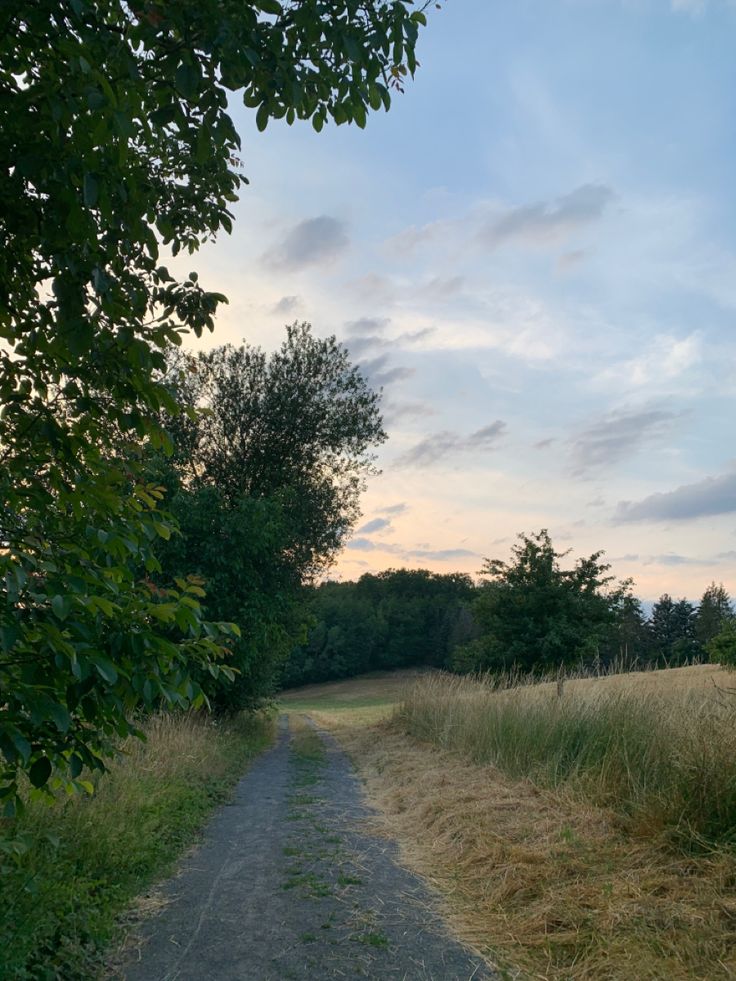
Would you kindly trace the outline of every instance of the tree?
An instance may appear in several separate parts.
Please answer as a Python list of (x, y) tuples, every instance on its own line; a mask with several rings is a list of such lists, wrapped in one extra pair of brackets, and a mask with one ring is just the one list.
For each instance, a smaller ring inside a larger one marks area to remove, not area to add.
[(649, 627), (652, 640), (653, 652), (661, 664), (673, 665), (684, 664), (701, 655), (702, 649), (697, 642), (695, 634), (695, 607), (685, 599), (675, 602), (669, 594), (663, 594), (653, 607), (649, 623)]
[(261, 130), (271, 117), (310, 120), (318, 131), (328, 119), (364, 126), (368, 110), (390, 106), (390, 89), (415, 70), (415, 40), (424, 15), (401, 0), (360, 5), (351, 0), (206, 0), (132, 5), (116, 0), (39, 0), (30, 4), (5, 5), (0, 13), (0, 335), (0, 461), (0, 531), (3, 547), (0, 556), (0, 749), (5, 760), (0, 789), (12, 812), (18, 770), (27, 770), (35, 786), (44, 786), (53, 770), (74, 780), (84, 764), (100, 766), (114, 739), (130, 731), (133, 708), (160, 699), (182, 703), (198, 696), (187, 666), (193, 661), (216, 674), (224, 651), (216, 627), (201, 624), (196, 582), (154, 585), (148, 577), (159, 570), (154, 547), (175, 530), (158, 486), (147, 481), (139, 447), (171, 448), (157, 416), (177, 409), (170, 392), (154, 374), (164, 368), (166, 349), (188, 333), (211, 329), (221, 296), (201, 289), (195, 274), (178, 283), (159, 262), (161, 243), (174, 254), (195, 249), (231, 223), (230, 205), (244, 180), (237, 159), (240, 141), (227, 112), (227, 91), (242, 90)]
[(695, 616), (695, 635), (700, 645), (705, 648), (714, 637), (718, 635), (726, 623), (734, 620), (734, 613), (730, 597), (723, 585), (712, 582), (703, 594)]
[(736, 669), (736, 620), (731, 618), (724, 621), (719, 632), (708, 641), (706, 648), (708, 659), (714, 663), (718, 663), (731, 670)]
[(609, 663), (618, 661), (627, 666), (640, 662), (646, 663), (649, 659), (651, 644), (647, 621), (640, 600), (631, 593), (629, 588), (620, 594), (620, 601), (616, 611), (615, 622), (611, 637), (607, 659)]
[(198, 356), (177, 358), (169, 379), (191, 410), (190, 415), (168, 420), (176, 448), (173, 456), (172, 509), (179, 520), (182, 536), (165, 552), (164, 570), (175, 576), (190, 568), (203, 578), (209, 594), (204, 606), (209, 616), (238, 622), (243, 637), (232, 645), (239, 676), (227, 689), (214, 685), (218, 704), (232, 708), (245, 706), (270, 693), (282, 660), (301, 632), (299, 588), (330, 564), (359, 516), (359, 496), (366, 476), (374, 471), (372, 448), (386, 438), (379, 410), (379, 398), (349, 359), (348, 351), (332, 338), (315, 338), (308, 324), (293, 324), (281, 348), (269, 357), (259, 348), (226, 346)]
[(333, 338), (315, 338), (308, 323), (287, 326), (287, 336), (280, 349), (269, 357), (260, 348), (224, 346), (199, 355), (193, 362), (179, 362), (176, 378), (188, 386), (179, 396), (193, 406), (206, 409), (193, 420), (184, 417), (173, 432), (175, 442), (182, 445), (174, 460), (192, 486), (218, 486), (225, 500), (233, 503), (245, 495), (257, 498), (279, 499), (290, 526), (289, 559), (301, 577), (310, 577), (331, 563), (359, 516), (359, 496), (367, 476), (375, 472), (372, 449), (386, 439), (379, 410), (380, 394), (373, 391), (349, 358), (349, 352)]
[(567, 553), (556, 553), (547, 531), (543, 529), (539, 533), (519, 536), (519, 543), (513, 547), (511, 562), (487, 559), (481, 574), (486, 577), (474, 605), (474, 615), (480, 636), (473, 642), (457, 651), (455, 663), (462, 670), (491, 670), (517, 668), (526, 671), (538, 668), (547, 669), (581, 660), (596, 658), (613, 625), (623, 586), (612, 588), (613, 578), (606, 575), (609, 566), (600, 562), (601, 552), (578, 560), (572, 569), (564, 570), (559, 562)]

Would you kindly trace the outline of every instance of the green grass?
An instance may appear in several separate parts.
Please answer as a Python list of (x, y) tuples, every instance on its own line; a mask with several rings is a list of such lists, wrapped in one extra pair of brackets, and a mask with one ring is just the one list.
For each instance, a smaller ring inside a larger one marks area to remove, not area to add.
[(100, 780), (94, 798), (74, 798), (49, 804), (33, 800), (15, 826), (1, 825), (0, 834), (20, 836), (31, 846), (18, 862), (0, 865), (0, 978), (17, 981), (95, 978), (100, 975), (109, 945), (121, 935), (120, 916), (151, 883), (169, 873), (177, 857), (193, 842), (213, 808), (226, 799), (249, 759), (271, 742), (273, 729), (272, 721), (261, 717), (216, 724), (201, 718), (161, 716), (147, 724), (148, 742), (128, 742), (126, 753)]
[(490, 683), (436, 676), (418, 682), (396, 714), (407, 733), (460, 753), (476, 763), (492, 763), (514, 778), (526, 777), (543, 787), (568, 787), (623, 814), (640, 833), (667, 832), (690, 844), (736, 842), (736, 696), (713, 691), (659, 690), (631, 685), (612, 686), (593, 680), (585, 687), (566, 689), (560, 698), (551, 686), (524, 686), (498, 691)]

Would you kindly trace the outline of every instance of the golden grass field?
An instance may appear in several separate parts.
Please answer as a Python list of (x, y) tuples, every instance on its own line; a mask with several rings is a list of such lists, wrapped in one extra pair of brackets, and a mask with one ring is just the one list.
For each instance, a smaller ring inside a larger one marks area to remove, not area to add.
[[(456, 933), (511, 977), (547, 979), (711, 979), (736, 977), (736, 859), (732, 846), (681, 848), (655, 825), (625, 821), (616, 809), (595, 803), (571, 785), (547, 786), (529, 778), (511, 777), (492, 764), (473, 762), (465, 752), (408, 734), (407, 708), (426, 713), (444, 700), (464, 721), (469, 700), (513, 698), (522, 708), (559, 698), (555, 682), (506, 691), (440, 675), (397, 672), (292, 691), (283, 695), (283, 708), (310, 715), (333, 732), (354, 761), (377, 813), (376, 830), (398, 841), (402, 861), (434, 885), (442, 899), (447, 920)], [(696, 725), (701, 713), (730, 704), (736, 676), (710, 665), (565, 681), (563, 698), (590, 702), (625, 693), (667, 709), (668, 724)]]

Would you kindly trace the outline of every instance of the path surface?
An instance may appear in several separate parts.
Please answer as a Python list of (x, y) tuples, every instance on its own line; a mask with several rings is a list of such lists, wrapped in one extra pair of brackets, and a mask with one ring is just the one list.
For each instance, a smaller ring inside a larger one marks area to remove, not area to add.
[(362, 800), (359, 784), (346, 757), (327, 734), (320, 733), (325, 755), (319, 758), (305, 756), (291, 745), (286, 720), (282, 720), (276, 745), (255, 762), (238, 786), (233, 803), (223, 808), (209, 825), (202, 847), (187, 859), (179, 875), (163, 886), (168, 905), (141, 930), (142, 943), (124, 972), (127, 981), (284, 981), (291, 979), (403, 979), (407, 981), (487, 981), (494, 976), (481, 960), (448, 936), (424, 882), (396, 864), (396, 846), (361, 829), (361, 824), (372, 815)]

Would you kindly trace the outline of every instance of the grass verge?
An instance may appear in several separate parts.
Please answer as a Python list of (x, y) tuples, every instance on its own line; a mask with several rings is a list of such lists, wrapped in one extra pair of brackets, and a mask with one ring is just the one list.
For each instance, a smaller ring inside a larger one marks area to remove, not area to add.
[(146, 724), (147, 741), (129, 740), (111, 771), (100, 779), (93, 798), (60, 800), (51, 805), (33, 800), (11, 831), (29, 841), (30, 849), (16, 864), (0, 866), (0, 948), (3, 952), (0, 978), (16, 981), (95, 978), (103, 974), (106, 948), (123, 933), (119, 920), (132, 901), (154, 881), (170, 871), (176, 858), (191, 844), (215, 805), (225, 800), (250, 759), (272, 740), (273, 722), (265, 717), (241, 718), (220, 724), (195, 715), (178, 716), (160, 715)]
[(716, 688), (642, 685), (638, 674), (590, 680), (558, 691), (554, 685), (520, 685), (500, 690), (492, 680), (476, 680), (436, 674), (419, 680), (407, 693), (396, 716), (406, 733), (459, 753), (474, 763), (491, 763), (513, 778), (530, 778), (537, 786), (568, 789), (621, 814), (630, 830), (641, 835), (669, 834), (688, 846), (733, 843), (736, 838), (736, 697)]
[[(377, 723), (342, 707), (346, 692), (339, 692), (337, 711), (329, 711), (329, 691), (323, 691), (312, 714), (335, 735), (356, 763), (377, 813), (375, 831), (399, 842), (401, 861), (436, 887), (443, 900), (443, 912), (453, 932), (502, 968), (502, 976), (569, 981), (662, 981), (736, 978), (736, 856), (731, 848), (672, 849), (672, 836), (663, 835), (659, 824), (622, 820), (620, 812), (595, 802), (565, 779), (540, 784), (486, 762), (473, 762), (469, 745), (453, 741), (453, 726), (462, 728), (464, 712), (456, 703), (451, 720), (434, 698), (425, 707), (443, 727), (447, 747), (409, 735), (400, 720)], [(721, 698), (713, 684), (713, 670), (702, 667), (564, 683), (563, 698), (575, 693), (592, 698), (594, 688), (620, 691), (632, 685), (651, 694), (694, 697)], [(525, 698), (556, 698), (555, 683), (526, 692)], [(361, 681), (355, 678), (350, 696), (361, 701)], [(400, 701), (405, 705), (414, 695), (406, 689)], [(688, 718), (691, 733), (698, 720)], [(384, 716), (394, 711), (388, 701)]]

